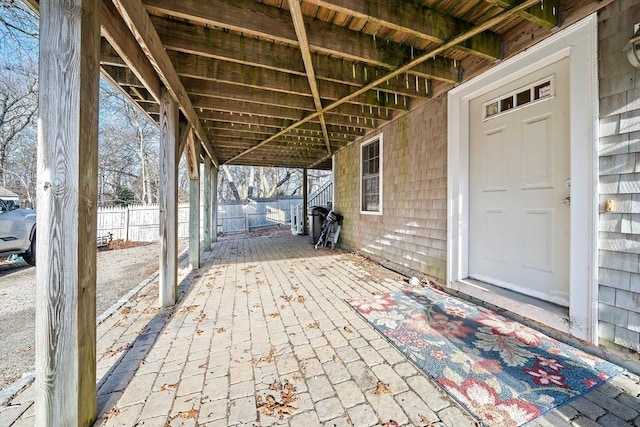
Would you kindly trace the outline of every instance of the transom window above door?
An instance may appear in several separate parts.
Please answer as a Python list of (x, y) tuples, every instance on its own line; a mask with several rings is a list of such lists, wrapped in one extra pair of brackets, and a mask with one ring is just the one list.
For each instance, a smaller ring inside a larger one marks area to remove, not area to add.
[(382, 214), (382, 149), (383, 147), (382, 134), (362, 143), (360, 152), (361, 156), (361, 213), (378, 214)]
[(515, 109), (553, 97), (555, 94), (555, 77), (553, 75), (512, 92), (508, 94), (492, 100), (483, 104), (483, 120), (487, 120), (506, 112)]

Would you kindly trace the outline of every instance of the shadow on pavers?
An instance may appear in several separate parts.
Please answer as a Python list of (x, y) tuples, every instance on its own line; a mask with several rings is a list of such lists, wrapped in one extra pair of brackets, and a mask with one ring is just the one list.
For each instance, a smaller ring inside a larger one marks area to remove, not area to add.
[(142, 332), (104, 375), (97, 385), (97, 415), (96, 422), (100, 421), (102, 416), (113, 408), (123, 394), (127, 386), (136, 373), (142, 362), (149, 352), (171, 318), (180, 302), (193, 283), (196, 276), (200, 274), (197, 270), (189, 273), (181, 282), (178, 287), (178, 300), (176, 305), (162, 309), (151, 319)]

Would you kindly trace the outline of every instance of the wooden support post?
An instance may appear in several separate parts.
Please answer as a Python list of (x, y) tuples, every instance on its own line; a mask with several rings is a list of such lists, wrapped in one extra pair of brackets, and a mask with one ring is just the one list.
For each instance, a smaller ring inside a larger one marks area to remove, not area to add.
[(212, 243), (212, 234), (214, 230), (212, 226), (212, 194), (211, 189), (212, 185), (212, 164), (209, 158), (205, 158), (203, 175), (202, 179), (203, 195), (203, 216), (204, 214), (203, 223), (203, 243), (205, 251), (210, 251)]
[(212, 214), (213, 232), (211, 237), (213, 242), (217, 242), (218, 226), (218, 174), (219, 170), (214, 166), (212, 169), (212, 177), (211, 175), (212, 183)]
[(308, 235), (308, 228), (309, 224), (307, 223), (308, 217), (307, 213), (308, 207), (308, 172), (305, 167), (303, 170), (303, 180), (302, 184), (303, 200), (302, 214), (303, 218), (303, 235)]
[(159, 229), (161, 243), (159, 277), (159, 295), (160, 305), (164, 307), (174, 305), (177, 301), (177, 230), (178, 226), (177, 187), (177, 166), (176, 161), (178, 142), (178, 105), (169, 92), (164, 87), (161, 91), (160, 116), (160, 134), (159, 173), (159, 193), (160, 225)]
[[(189, 258), (190, 268), (193, 270), (200, 268), (200, 190), (199, 167), (199, 163), (194, 166), (195, 173), (190, 176), (189, 209)], [(195, 144), (194, 147), (196, 159), (199, 159), (199, 144)]]
[(100, 34), (100, 2), (96, 0), (41, 0), (40, 5), (40, 69), (37, 201), (38, 207), (36, 291), (36, 349), (35, 424), (42, 427), (89, 426), (95, 419), (97, 410), (96, 391), (96, 268), (98, 113)]

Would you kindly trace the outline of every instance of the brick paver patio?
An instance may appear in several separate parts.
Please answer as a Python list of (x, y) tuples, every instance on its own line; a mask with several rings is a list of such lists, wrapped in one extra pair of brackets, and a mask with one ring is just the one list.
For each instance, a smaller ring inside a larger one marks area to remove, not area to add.
[[(289, 236), (224, 239), (215, 244), (212, 252), (204, 252), (202, 269), (189, 273), (181, 268), (181, 301), (173, 309), (157, 309), (157, 280), (153, 281), (98, 327), (98, 361), (100, 426), (260, 426), (279, 425), (302, 426), (348, 426), (399, 425), (464, 427), (476, 425), (471, 417), (377, 333), (345, 303), (344, 299), (401, 289), (407, 285), (403, 277), (353, 254), (325, 249), (314, 250), (307, 238)], [(640, 383), (637, 376), (625, 373), (603, 386), (537, 420), (532, 426), (640, 426)], [(33, 391), (31, 386), (0, 412), (0, 425), (29, 426), (34, 424)], [(379, 382), (386, 384), (389, 393), (376, 393)]]

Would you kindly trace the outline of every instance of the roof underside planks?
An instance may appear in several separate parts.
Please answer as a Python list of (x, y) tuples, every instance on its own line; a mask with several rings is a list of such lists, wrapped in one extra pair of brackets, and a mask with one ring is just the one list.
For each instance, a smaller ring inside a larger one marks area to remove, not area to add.
[(189, 123), (203, 148), (202, 154), (221, 164), (331, 169), (331, 155), (379, 126), (424, 103), (501, 60), (613, 1), (589, 0), (206, 0), (105, 0), (102, 7), (102, 72), (154, 120), (158, 121), (160, 86), (165, 85), (179, 104), (183, 123)]

